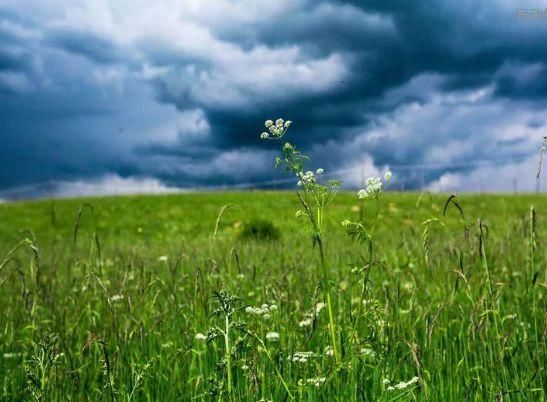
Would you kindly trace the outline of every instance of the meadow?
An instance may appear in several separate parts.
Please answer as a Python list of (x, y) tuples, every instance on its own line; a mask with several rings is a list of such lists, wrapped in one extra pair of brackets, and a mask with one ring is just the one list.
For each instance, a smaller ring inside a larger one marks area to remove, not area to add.
[[(302, 207), (294, 192), (199, 193), (22, 202), (0, 205), (0, 400), (76, 401), (172, 401), (179, 400), (284, 401), (289, 400), (318, 401), (544, 401), (547, 384), (546, 320), (547, 206), (545, 195), (463, 195), (449, 200), (448, 195), (385, 192), (375, 205), (358, 199), (354, 193), (340, 192), (322, 218), (324, 226), (322, 241), (329, 278), (326, 284), (321, 269), (321, 255), (309, 229), (294, 213)], [(364, 239), (340, 223), (347, 219), (357, 222), (376, 221), (373, 239)]]

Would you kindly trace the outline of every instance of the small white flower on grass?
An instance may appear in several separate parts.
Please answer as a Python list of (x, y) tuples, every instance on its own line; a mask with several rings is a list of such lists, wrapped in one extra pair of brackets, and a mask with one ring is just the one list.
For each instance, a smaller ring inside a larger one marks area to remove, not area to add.
[(301, 172), (300, 171), (297, 175), (300, 179), (297, 184), (300, 186), (303, 185), (308, 185), (316, 183), (316, 179), (313, 171), (306, 171), (305, 173)]
[(159, 256), (158, 259), (158, 261), (163, 262), (169, 261), (168, 260), (168, 256), (164, 255), (163, 256)]
[(275, 126), (282, 127), (284, 124), (284, 120), (282, 118), (278, 118), (280, 119), (277, 119), (275, 123), (277, 125)]
[(312, 320), (311, 318), (307, 318), (299, 322), (299, 326), (302, 327), (307, 327), (311, 325), (312, 324)]
[(384, 178), (387, 182), (388, 181), (392, 178), (392, 173), (391, 171), (387, 171), (384, 176)]
[(358, 195), (358, 199), (375, 198), (382, 190), (382, 180), (378, 177), (371, 177), (366, 180), (366, 188), (359, 190)]
[(273, 332), (268, 332), (266, 335), (266, 339), (269, 341), (273, 342), (278, 341), (280, 337), (279, 333), (275, 332), (271, 331)]
[(308, 359), (314, 356), (313, 352), (295, 352), (293, 355), (288, 357), (288, 360), (299, 363), (307, 363)]
[(386, 378), (385, 377), (382, 381), (383, 386), (384, 385), (388, 385), (390, 384), (390, 380)]
[(258, 316), (256, 317), (261, 317), (262, 319), (267, 320), (271, 319), (271, 313), (277, 310), (277, 305), (271, 304), (273, 305), (264, 304), (263, 305), (259, 307), (255, 307), (251, 306), (246, 307), (245, 312), (251, 315)]
[(311, 385), (315, 386), (316, 387), (321, 387), (326, 381), (326, 377), (317, 377), (315, 378), (308, 378), (306, 382)]
[(266, 132), (262, 132), (260, 136), (261, 139), (267, 139), (269, 138), (269, 134)]
[(110, 297), (110, 301), (113, 302), (115, 302), (123, 300), (124, 296), (120, 294), (116, 295), (114, 295)]
[(205, 341), (207, 340), (207, 336), (201, 333), (197, 333), (194, 338), (198, 341)]
[(376, 357), (376, 353), (373, 349), (369, 348), (361, 348), (360, 352), (364, 357), (368, 358), (372, 358)]
[(412, 385), (413, 385), (419, 381), (419, 377), (416, 377), (416, 376), (406, 382), (404, 381), (403, 381), (393, 386), (391, 386), (387, 387), (387, 390), (390, 391), (399, 390), (403, 390), (407, 388)]
[(325, 355), (331, 357), (334, 355), (334, 351), (332, 347), (332, 345), (331, 347), (330, 345), (326, 347), (324, 351)]
[(315, 313), (317, 314), (326, 307), (326, 303), (322, 302), (320, 302), (316, 304), (315, 309)]

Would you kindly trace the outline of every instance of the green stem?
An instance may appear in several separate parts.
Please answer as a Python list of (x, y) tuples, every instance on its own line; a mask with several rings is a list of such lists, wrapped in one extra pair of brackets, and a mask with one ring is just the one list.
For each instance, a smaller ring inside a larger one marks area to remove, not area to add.
[(320, 234), (317, 234), (317, 240), (320, 253), (321, 264), (325, 286), (326, 299), (329, 318), (330, 335), (335, 358), (337, 364), (341, 363), (340, 362), (340, 356), (338, 348), (338, 344), (336, 340), (336, 330), (333, 313), (332, 306), (332, 302), (330, 294), (330, 285), (328, 281), (328, 272), (326, 260), (324, 250), (323, 243)]
[(262, 339), (261, 339), (255, 334), (251, 334), (260, 344), (265, 352), (271, 364), (273, 365), (277, 375), (279, 379), (282, 383), (290, 398), (290, 399), (294, 399), (294, 397), (290, 391), (289, 387), (275, 363), (269, 351), (264, 343)]
[(224, 334), (225, 342), (225, 352), (227, 372), (227, 385), (229, 397), (230, 401), (233, 399), (232, 394), (233, 394), (232, 389), (232, 381), (231, 358), (230, 348), (229, 331), (229, 317), (230, 316), (226, 315), (225, 320), (225, 330)]

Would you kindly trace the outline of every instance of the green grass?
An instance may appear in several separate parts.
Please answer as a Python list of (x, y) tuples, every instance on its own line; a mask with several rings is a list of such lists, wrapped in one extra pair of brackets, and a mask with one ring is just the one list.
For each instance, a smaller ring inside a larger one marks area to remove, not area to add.
[[(353, 194), (340, 194), (329, 208), (326, 218), (326, 247), (341, 360), (338, 365), (326, 348), (331, 345), (327, 308), (307, 317), (323, 299), (320, 264), (309, 233), (294, 216), (300, 204), (292, 192), (249, 192), (106, 198), (29, 202), (0, 205), (0, 400), (86, 401), (263, 400), (347, 401), (354, 400), (383, 401), (544, 401), (547, 384), (546, 320), (547, 204), (545, 196), (463, 196), (457, 199), (464, 217), (452, 203), (442, 215), (447, 196), (387, 193), (383, 196), (371, 265), (368, 248), (346, 236), (340, 222), (346, 218), (359, 220), (359, 204)], [(207, 343), (194, 337), (215, 327), (225, 329), (226, 315), (213, 313), (218, 306), (214, 293), (225, 289), (242, 299), (231, 304), (229, 338), (218, 338)], [(270, 221), (279, 231), (279, 237), (241, 235), (255, 222)], [(245, 306), (259, 307), (265, 304), (278, 306), (267, 314), (245, 312)], [(417, 376), (419, 381), (402, 390), (387, 391), (388, 387)], [(296, 352), (312, 352), (306, 363), (289, 360)], [(233, 204), (222, 213), (215, 240), (213, 236), (220, 208)], [(267, 332), (279, 332), (279, 341), (266, 340)], [(74, 230), (79, 210), (86, 203), (93, 205), (82, 209), (76, 236)], [(375, 214), (365, 203), (365, 222)], [(531, 205), (535, 206), (535, 225), (531, 218)], [(440, 219), (425, 226), (421, 223), (432, 218)]]

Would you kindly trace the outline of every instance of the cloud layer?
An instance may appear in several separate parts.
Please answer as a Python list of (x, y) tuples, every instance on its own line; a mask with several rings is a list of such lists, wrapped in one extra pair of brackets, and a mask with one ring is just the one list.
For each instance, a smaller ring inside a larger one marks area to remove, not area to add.
[[(547, 48), (543, 45), (547, 32), (547, 19), (522, 18), (523, 11), (539, 7), (535, 1), (521, 1), (519, 10), (502, 0), (413, 2), (389, 0), (350, 1), (282, 0), (274, 2), (258, 0), (160, 1), (4, 0), (0, 6), (0, 135), (0, 189), (49, 180), (95, 181), (101, 177), (148, 177), (166, 186), (184, 187), (270, 181), (274, 148), (257, 140), (264, 120), (281, 116), (293, 120), (292, 141), (313, 155), (314, 164), (339, 173), (349, 185), (358, 185), (361, 176), (392, 168), (398, 185), (411, 189), (423, 185), (435, 190), (480, 190), (486, 180), (493, 191), (514, 189), (514, 180), (520, 181), (519, 190), (533, 190), (535, 159), (547, 123)], [(504, 172), (493, 180), (479, 179), (495, 172)]]

